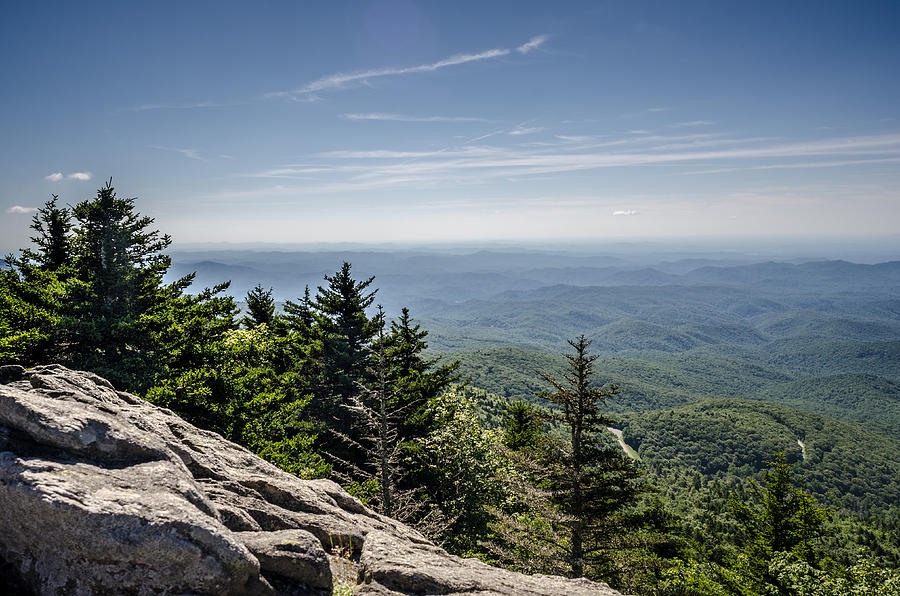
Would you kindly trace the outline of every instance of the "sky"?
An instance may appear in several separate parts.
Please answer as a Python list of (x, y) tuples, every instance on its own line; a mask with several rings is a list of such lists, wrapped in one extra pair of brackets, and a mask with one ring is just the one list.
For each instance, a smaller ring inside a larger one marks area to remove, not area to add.
[(740, 2), (600, 1), (581, 2), (360, 0), (352, 2), (196, 2), (6, 2), (0, 25), (0, 250), (25, 246), (32, 213), (55, 193), (65, 205), (91, 198), (110, 177), (120, 196), (137, 197), (136, 207), (181, 246), (193, 243), (426, 242), (505, 240), (694, 238), (836, 238), (900, 240), (900, 2)]

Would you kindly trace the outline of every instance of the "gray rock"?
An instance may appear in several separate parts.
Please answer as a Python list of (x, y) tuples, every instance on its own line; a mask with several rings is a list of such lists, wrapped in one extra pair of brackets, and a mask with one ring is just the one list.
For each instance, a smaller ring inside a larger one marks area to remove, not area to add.
[(571, 596), (612, 596), (620, 594), (605, 585), (583, 579), (574, 580), (553, 576), (534, 575), (530, 576), (488, 566), (477, 559), (468, 559), (449, 555), (437, 546), (404, 542), (382, 532), (372, 532), (367, 536), (360, 561), (365, 582), (377, 585), (362, 593), (369, 594), (473, 594), (523, 596), (535, 596), (551, 594), (565, 594)]
[(314, 588), (332, 588), (332, 577), (329, 560), (324, 551), (318, 538), (303, 530), (283, 530), (272, 532), (241, 532), (236, 534), (240, 540), (258, 560), (264, 575), (273, 574), (296, 581)]
[[(107, 381), (95, 375), (52, 365), (26, 370), (13, 366), (0, 367), (0, 571), (0, 589), (30, 590), (37, 594), (202, 594), (263, 596), (326, 593), (334, 581), (355, 583), (359, 575), (366, 580), (356, 593), (403, 594), (428, 593), (539, 594), (617, 594), (600, 584), (553, 577), (524, 576), (446, 554), (415, 530), (370, 510), (329, 480), (304, 481), (283, 471), (214, 433), (197, 429), (166, 410), (114, 389)], [(340, 570), (338, 580), (330, 569)]]

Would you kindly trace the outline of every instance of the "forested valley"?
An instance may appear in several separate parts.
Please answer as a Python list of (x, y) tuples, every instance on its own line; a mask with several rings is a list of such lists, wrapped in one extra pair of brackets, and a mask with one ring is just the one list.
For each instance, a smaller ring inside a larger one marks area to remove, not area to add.
[(730, 256), (702, 261), (688, 258), (658, 261), (658, 265), (549, 252), (446, 254), (347, 251), (317, 255), (238, 253), (219, 263), (215, 251), (170, 256), (171, 239), (138, 211), (135, 199), (119, 197), (109, 181), (95, 196), (68, 208), (54, 196), (32, 218), (32, 245), (8, 256), (0, 273), (0, 364), (59, 364), (93, 372), (202, 428), (215, 431), (300, 478), (331, 478), (371, 508), (412, 525), (449, 551), (520, 571), (599, 579), (627, 593), (653, 595), (900, 594), (900, 262), (865, 265), (836, 261), (760, 263)]

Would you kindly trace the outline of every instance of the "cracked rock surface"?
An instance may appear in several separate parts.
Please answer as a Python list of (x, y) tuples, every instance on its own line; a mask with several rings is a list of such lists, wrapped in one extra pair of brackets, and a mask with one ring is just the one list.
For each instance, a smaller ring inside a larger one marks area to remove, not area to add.
[(356, 594), (429, 594), (618, 595), (604, 584), (546, 576), (525, 576), (449, 555), (412, 528), (373, 512), (329, 480), (300, 480), (214, 433), (195, 428), (169, 411), (115, 389), (104, 378), (50, 364), (29, 370), (16, 366), (0, 366), (0, 592), (46, 595), (144, 594), (250, 595), (330, 594), (335, 585), (354, 587)]

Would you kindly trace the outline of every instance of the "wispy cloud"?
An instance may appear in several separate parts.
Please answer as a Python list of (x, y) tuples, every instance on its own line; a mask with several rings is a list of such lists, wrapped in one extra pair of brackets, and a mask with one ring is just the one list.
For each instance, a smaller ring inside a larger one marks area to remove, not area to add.
[[(327, 75), (306, 84), (293, 90), (268, 93), (264, 97), (271, 98), (288, 98), (298, 101), (313, 101), (317, 99), (319, 92), (341, 89), (375, 79), (380, 78), (432, 72), (454, 66), (494, 59), (508, 55), (513, 51), (507, 48), (497, 48), (475, 53), (457, 54), (435, 62), (403, 67), (389, 67), (352, 72)], [(546, 36), (537, 36), (516, 49), (523, 54), (539, 46), (546, 41)]]
[(689, 121), (674, 123), (669, 125), (670, 127), (675, 128), (695, 127), (708, 126), (715, 124), (715, 122), (706, 120), (692, 120), (694, 121)]
[(669, 107), (652, 107), (647, 109), (647, 112), (655, 113), (660, 112), (669, 111), (672, 109)]
[(627, 209), (625, 210), (617, 210), (613, 211), (612, 216), (633, 216), (638, 214), (638, 211), (633, 209)]
[(93, 176), (91, 172), (74, 172), (66, 176), (67, 179), (74, 180), (83, 181), (87, 181), (91, 180)]
[(539, 35), (534, 37), (533, 37), (527, 42), (517, 47), (516, 51), (522, 54), (526, 54), (538, 48), (546, 42), (550, 37), (546, 35)]
[(387, 121), (410, 122), (490, 122), (491, 120), (475, 117), (445, 116), (416, 116), (399, 114), (383, 113), (346, 113), (341, 115), (341, 117), (348, 120), (363, 121)]
[(27, 207), (18, 205), (14, 205), (6, 209), (6, 213), (11, 214), (18, 214), (27, 215), (35, 213), (39, 210), (34, 207)]
[(315, 97), (317, 92), (344, 88), (352, 84), (378, 78), (429, 72), (433, 72), (444, 68), (496, 58), (510, 54), (509, 49), (494, 49), (474, 54), (459, 54), (436, 62), (406, 67), (393, 67), (346, 73), (337, 73), (320, 78), (294, 90), (270, 93), (266, 97), (286, 97), (297, 100), (308, 100)]
[(189, 148), (181, 148), (162, 146), (154, 145), (150, 145), (147, 147), (154, 149), (179, 153), (180, 154), (189, 159), (190, 159), (206, 162), (209, 160), (199, 154), (198, 150)]
[(682, 175), (697, 175), (723, 173), (745, 170), (801, 169), (829, 168), (840, 167), (848, 167), (861, 165), (895, 163), (900, 163), (900, 157), (893, 157), (889, 158), (879, 158), (852, 160), (842, 160), (811, 162), (806, 162), (775, 164), (768, 164), (751, 166), (723, 168), (715, 169), (683, 172)]
[(515, 136), (522, 135), (526, 135), (536, 133), (546, 129), (543, 127), (527, 127), (520, 125), (512, 130), (508, 131), (507, 134)]
[[(710, 173), (744, 169), (823, 167), (900, 162), (900, 134), (791, 142), (758, 138), (722, 139), (737, 145), (722, 147), (705, 146), (704, 138), (715, 141), (710, 134), (633, 136), (623, 134), (620, 138), (607, 141), (578, 143), (552, 137), (539, 144), (488, 145), (472, 144), (437, 150), (406, 151), (389, 149), (358, 151), (333, 151), (311, 155), (308, 163), (278, 166), (247, 176), (261, 178), (313, 178), (315, 183), (292, 189), (292, 193), (306, 195), (322, 193), (353, 192), (390, 188), (445, 188), (449, 185), (487, 184), (510, 179), (522, 180), (597, 169), (660, 166), (680, 168), (699, 163), (707, 167), (703, 170), (689, 173)], [(675, 141), (694, 139), (700, 139), (698, 146), (675, 150), (658, 150), (658, 148), (679, 146)], [(672, 173), (688, 173), (676, 168)]]
[(198, 109), (206, 108), (225, 107), (239, 104), (231, 103), (224, 103), (208, 101), (202, 101), (200, 102), (172, 103), (154, 103), (142, 104), (125, 108), (124, 111), (130, 111), (137, 112), (155, 110), (175, 110)]
[(58, 182), (62, 180), (63, 180), (64, 176), (63, 176), (62, 172), (56, 172), (48, 175), (44, 177), (44, 179), (53, 182)]

